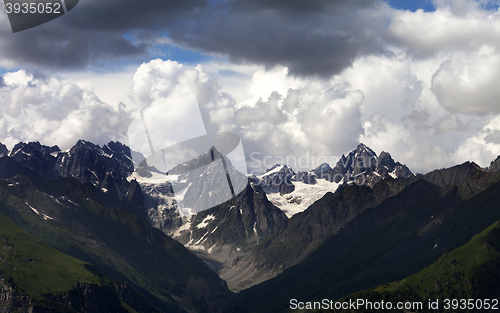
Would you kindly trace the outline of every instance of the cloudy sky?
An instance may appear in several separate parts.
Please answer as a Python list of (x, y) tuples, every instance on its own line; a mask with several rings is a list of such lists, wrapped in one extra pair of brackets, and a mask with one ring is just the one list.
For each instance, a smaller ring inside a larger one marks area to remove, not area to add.
[(275, 0), (161, 0), (80, 0), (78, 6), (60, 18), (32, 29), (13, 34), (5, 10), (0, 9), (0, 141), (10, 148), (19, 141), (38, 141), (68, 149), (80, 138), (103, 145), (112, 139), (127, 142), (127, 127), (141, 110), (156, 102), (173, 100), (195, 94), (208, 131), (230, 131), (241, 135), (248, 162), (255, 164), (258, 159), (270, 163), (288, 158), (293, 167), (311, 168), (326, 159), (333, 161), (362, 142), (378, 153), (386, 151), (415, 172), (425, 172), (471, 160), (485, 167), (500, 154), (500, 17), (498, 1), (476, 0), (392, 0)]

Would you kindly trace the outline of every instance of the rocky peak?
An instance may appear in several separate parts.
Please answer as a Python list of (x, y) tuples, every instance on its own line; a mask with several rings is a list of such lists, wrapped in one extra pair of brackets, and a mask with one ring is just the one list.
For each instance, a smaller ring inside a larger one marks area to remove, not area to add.
[(378, 158), (379, 164), (379, 166), (386, 166), (390, 169), (395, 167), (396, 165), (390, 154), (384, 151), (382, 151), (379, 156)]
[(293, 192), (295, 188), (292, 182), (292, 178), (297, 174), (291, 168), (286, 165), (282, 165), (276, 164), (270, 169), (269, 169), (262, 175), (258, 178), (258, 182), (261, 186), (266, 192), (280, 192), (281, 195), (286, 194)]
[(374, 151), (364, 144), (362, 143), (360, 143), (355, 150), (355, 155), (360, 155), (364, 153), (370, 156), (370, 157), (377, 158), (377, 157)]
[(423, 178), (428, 181), (436, 185), (441, 186), (452, 185), (456, 185), (466, 180), (473, 173), (479, 171), (485, 171), (480, 166), (473, 162), (467, 162), (445, 169), (435, 170), (424, 175)]
[(382, 151), (378, 158), (378, 164), (376, 172), (384, 178), (390, 176), (393, 178), (408, 178), (414, 175), (404, 164), (394, 161), (389, 153)]
[(216, 148), (212, 146), (207, 153), (201, 155), (197, 158), (182, 164), (176, 166), (167, 172), (167, 175), (177, 175), (208, 165), (214, 161), (214, 160), (222, 158), (223, 155)]
[(492, 173), (496, 173), (500, 172), (500, 156), (499, 156), (493, 161), (492, 161), (489, 167), (488, 171)]
[(281, 167), (281, 166), (280, 164), (276, 164), (274, 165), (269, 169), (266, 170), (264, 174), (268, 173), (276, 169)]
[(365, 184), (372, 187), (381, 180), (389, 177), (396, 178), (413, 176), (413, 173), (404, 165), (393, 160), (389, 153), (381, 152), (378, 158), (374, 151), (364, 144), (360, 143), (357, 148), (350, 152), (347, 156), (343, 155), (336, 164), (334, 168), (325, 163), (313, 170), (317, 178), (325, 179), (331, 182), (339, 183), (343, 181), (345, 183), (352, 183)]
[(41, 179), (50, 180), (60, 176), (67, 177), (73, 177), (83, 183), (90, 183), (97, 188), (120, 199), (133, 204), (142, 205), (142, 194), (136, 181), (127, 182), (127, 177), (133, 172), (134, 168), (130, 155), (130, 149), (119, 142), (112, 142), (102, 147), (80, 139), (69, 151), (63, 152), (56, 146), (44, 146), (38, 142), (18, 143), (10, 154), (10, 158), (24, 167), (32, 170), (39, 175)]
[[(323, 163), (312, 171), (320, 173), (322, 172), (331, 171), (332, 169), (328, 163)], [(344, 160), (345, 162), (345, 157), (343, 154), (340, 160), (340, 161)]]
[(346, 173), (350, 173), (353, 176), (363, 173), (368, 169), (372, 170), (376, 168), (378, 164), (378, 159), (375, 153), (369, 148), (365, 144), (360, 143), (356, 149), (349, 153), (346, 161), (347, 169)]
[(128, 182), (127, 178), (134, 170), (134, 165), (130, 155), (130, 149), (118, 142), (111, 142), (101, 148), (100, 146), (80, 139), (67, 153), (59, 153), (57, 162), (60, 168), (61, 177), (73, 177), (84, 183), (90, 183), (106, 193), (108, 192), (122, 200), (138, 205), (142, 205), (142, 198), (140, 189), (135, 181)]
[(378, 159), (374, 151), (362, 143), (360, 143), (357, 148), (351, 151), (347, 156), (347, 157), (343, 154), (333, 169), (328, 164), (324, 163), (317, 168), (313, 170), (317, 177), (333, 182), (340, 183), (344, 178), (344, 182), (346, 182), (348, 177), (360, 175), (368, 170), (373, 171), (377, 166)]
[(38, 142), (33, 142), (25, 143), (21, 142), (21, 143), (16, 144), (10, 154), (11, 158), (16, 161), (24, 167), (31, 169), (45, 179), (53, 179), (59, 176), (59, 171), (55, 166), (57, 158), (56, 155), (60, 150), (58, 146), (49, 147), (49, 146), (42, 145)]
[(261, 176), (265, 176), (271, 174), (277, 173), (294, 174), (294, 173), (293, 169), (286, 165), (282, 165), (276, 164), (270, 169), (266, 170), (266, 172)]
[(4, 144), (0, 143), (0, 157), (3, 156), (7, 155), (8, 154), (8, 150), (6, 146)]

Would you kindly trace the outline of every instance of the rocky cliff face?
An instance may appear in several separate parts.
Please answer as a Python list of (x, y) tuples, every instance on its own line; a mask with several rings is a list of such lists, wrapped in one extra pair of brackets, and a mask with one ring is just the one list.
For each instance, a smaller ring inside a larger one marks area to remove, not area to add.
[(41, 145), (39, 142), (32, 142), (28, 143), (19, 143), (15, 145), (10, 156), (14, 160), (23, 166), (31, 169), (41, 176), (47, 179), (53, 179), (59, 176), (60, 172), (60, 168), (56, 165), (57, 155), (60, 150), (57, 146), (50, 147)]
[(33, 299), (27, 296), (20, 293), (6, 283), (4, 278), (0, 277), (0, 313), (10, 313), (16, 311), (20, 313), (33, 313)]
[(500, 156), (499, 156), (493, 161), (492, 161), (488, 169), (489, 172), (496, 173), (500, 172)]
[(276, 164), (272, 168), (268, 170), (255, 181), (262, 187), (262, 189), (268, 193), (275, 192), (280, 192), (281, 195), (293, 192), (294, 186), (291, 181), (296, 174), (291, 168), (286, 165), (281, 165)]
[[(57, 303), (62, 307), (70, 308), (77, 312), (94, 313), (128, 313), (129, 311), (122, 306), (122, 302), (126, 304), (137, 312), (151, 313), (155, 313), (159, 312), (139, 294), (128, 285), (121, 283), (113, 283), (102, 286), (91, 284), (86, 284), (78, 283), (74, 289), (66, 293), (60, 294), (46, 294), (47, 302)], [(37, 306), (44, 307), (43, 303), (35, 305), (34, 309), (37, 310)], [(40, 312), (47, 312), (47, 308)]]
[(142, 206), (143, 201), (140, 186), (133, 180), (129, 182), (127, 178), (134, 170), (134, 164), (131, 158), (130, 149), (118, 142), (111, 142), (101, 147), (80, 139), (69, 151), (63, 152), (56, 146), (50, 147), (42, 145), (38, 142), (22, 143), (17, 144), (9, 156), (24, 167), (32, 170), (46, 180), (54, 179), (60, 176), (65, 177), (73, 177), (84, 183), (89, 183), (99, 189), (133, 205)]
[(87, 284), (77, 283), (75, 288), (66, 293), (50, 294), (43, 295), (43, 299), (34, 300), (30, 297), (19, 292), (13, 287), (6, 283), (4, 278), (0, 278), (0, 313), (10, 313), (14, 312), (25, 313), (44, 313), (67, 312), (96, 313), (126, 313), (130, 312), (122, 306), (122, 302), (137, 312), (150, 313), (156, 313), (160, 312), (156, 309), (139, 294), (128, 285), (121, 283), (114, 283), (101, 286), (93, 284)]
[(479, 171), (483, 172), (486, 171), (473, 162), (465, 162), (465, 163), (458, 165), (445, 169), (435, 170), (424, 175), (423, 174), (423, 178), (428, 181), (439, 186), (454, 185), (458, 184), (463, 181), (467, 180), (468, 177), (475, 172)]
[(127, 178), (134, 170), (134, 164), (131, 158), (130, 149), (118, 142), (111, 142), (104, 146), (102, 148), (89, 142), (80, 140), (66, 153), (60, 153), (57, 157), (57, 163), (60, 168), (60, 173), (62, 177), (73, 177), (84, 183), (90, 183), (105, 192), (114, 195), (119, 199), (135, 205), (142, 206), (142, 194), (139, 185), (133, 179), (130, 183)]
[(0, 157), (4, 156), (8, 154), (8, 150), (6, 146), (4, 144), (0, 143)]

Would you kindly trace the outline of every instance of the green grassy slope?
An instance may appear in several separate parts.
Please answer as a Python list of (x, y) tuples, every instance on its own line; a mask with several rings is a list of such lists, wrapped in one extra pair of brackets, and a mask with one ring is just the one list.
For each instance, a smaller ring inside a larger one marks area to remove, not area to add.
[(77, 282), (100, 284), (103, 279), (88, 269), (89, 264), (69, 256), (63, 254), (32, 236), (22, 230), (2, 214), (0, 214), (0, 276), (4, 277), (7, 282), (14, 282), (20, 291), (35, 299), (41, 299), (43, 294), (62, 292), (66, 292), (74, 288)]
[(0, 312), (21, 312), (33, 310), (37, 312), (115, 312), (119, 313), (134, 312), (156, 312), (142, 297), (125, 284), (114, 282), (107, 278), (96, 270), (92, 265), (62, 253), (25, 232), (3, 215), (0, 213)]
[[(472, 238), (468, 243), (440, 257), (436, 262), (419, 272), (399, 281), (382, 285), (372, 289), (359, 292), (338, 301), (344, 301), (360, 299), (366, 299), (373, 302), (381, 300), (395, 302), (421, 302), (425, 304), (423, 309), (418, 312), (445, 312), (445, 299), (496, 299), (500, 301), (500, 220), (492, 225)], [(438, 300), (440, 310), (429, 310), (427, 304), (429, 299), (434, 302)], [(476, 312), (481, 310), (475, 309), (460, 310), (464, 312)], [(393, 312), (393, 310), (380, 310), (380, 312)], [(369, 310), (359, 310), (356, 312), (369, 312)], [(500, 309), (500, 304), (496, 307)]]

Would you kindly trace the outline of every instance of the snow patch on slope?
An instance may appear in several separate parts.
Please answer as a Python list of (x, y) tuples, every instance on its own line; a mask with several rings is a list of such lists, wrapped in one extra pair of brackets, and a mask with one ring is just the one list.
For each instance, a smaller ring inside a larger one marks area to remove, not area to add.
[(188, 221), (184, 224), (173, 233), (173, 237), (175, 238), (180, 236), (182, 231), (189, 231), (189, 230), (191, 227), (191, 223), (192, 222)]
[(196, 227), (199, 229), (204, 228), (208, 225), (211, 220), (215, 220), (215, 216), (212, 214), (211, 214), (207, 216), (203, 219), (203, 221), (199, 223)]
[(45, 220), (49, 220), (47, 219), (53, 220), (53, 218), (45, 214), (43, 214), (44, 221)]
[(281, 170), (284, 166), (282, 165), (280, 166), (279, 166), (265, 173), (258, 177), (260, 178), (280, 172)]
[(39, 211), (30, 205), (26, 202), (25, 203), (35, 214), (40, 215)]
[(397, 179), (398, 177), (395, 172), (396, 172), (397, 168), (396, 168), (391, 172), (389, 174), (392, 178)]
[(292, 182), (295, 187), (294, 191), (288, 194), (282, 196), (278, 193), (271, 193), (267, 194), (268, 199), (276, 206), (282, 210), (287, 216), (289, 218), (296, 214), (305, 210), (316, 201), (320, 199), (328, 192), (335, 192), (340, 184), (334, 182), (330, 182), (324, 179), (317, 179), (317, 183), (313, 185), (311, 184), (306, 184), (302, 182)]

